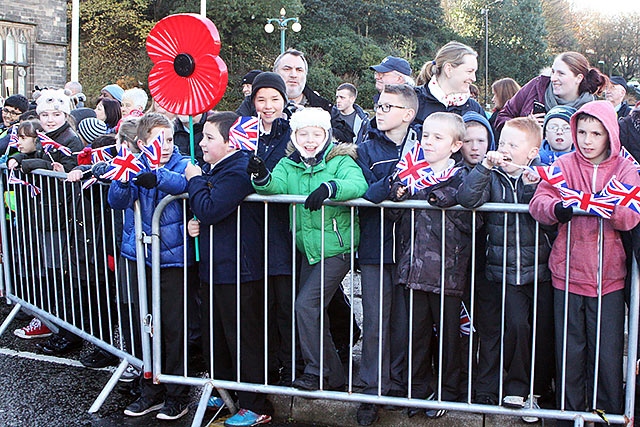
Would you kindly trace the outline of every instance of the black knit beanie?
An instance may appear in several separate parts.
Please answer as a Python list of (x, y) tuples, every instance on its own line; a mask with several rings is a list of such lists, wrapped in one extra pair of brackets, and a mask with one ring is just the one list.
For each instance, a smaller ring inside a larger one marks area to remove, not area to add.
[(286, 90), (286, 86), (284, 81), (280, 75), (276, 73), (272, 72), (262, 72), (256, 76), (253, 82), (252, 86), (251, 101), (253, 101), (258, 90), (262, 88), (272, 88), (277, 90), (282, 96), (285, 103), (287, 102)]

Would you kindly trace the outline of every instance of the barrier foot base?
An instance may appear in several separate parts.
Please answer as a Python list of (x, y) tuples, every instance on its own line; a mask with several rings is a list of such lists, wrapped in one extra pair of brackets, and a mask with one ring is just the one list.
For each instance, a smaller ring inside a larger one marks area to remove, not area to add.
[(88, 411), (90, 413), (95, 413), (99, 410), (106, 399), (116, 385), (118, 381), (126, 369), (129, 364), (128, 359), (123, 359), (118, 367), (105, 386)]
[(21, 309), (21, 305), (20, 304), (16, 304), (4, 321), (0, 327), (0, 336), (3, 334), (8, 327), (11, 322), (17, 314), (20, 309)]
[[(212, 383), (207, 383), (204, 387), (200, 398), (198, 406), (191, 425), (193, 427), (200, 427), (202, 424), (207, 406), (208, 401), (213, 389)], [(208, 426), (218, 415), (222, 408), (220, 408), (216, 413), (214, 417), (206, 424)]]

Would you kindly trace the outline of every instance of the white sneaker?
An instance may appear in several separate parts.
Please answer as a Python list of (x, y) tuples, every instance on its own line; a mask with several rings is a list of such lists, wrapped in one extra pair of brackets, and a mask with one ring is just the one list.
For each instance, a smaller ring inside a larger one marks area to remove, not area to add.
[(519, 396), (505, 396), (503, 399), (503, 406), (510, 408), (519, 409), (525, 408), (524, 407), (525, 403), (525, 399), (523, 397)]
[[(537, 402), (537, 398), (540, 396), (535, 395), (533, 396), (529, 396), (526, 401), (524, 405), (524, 409), (540, 409), (540, 408)], [(525, 416), (521, 417), (524, 422), (530, 424), (539, 422), (539, 418), (535, 416)]]
[(141, 372), (134, 366), (130, 364), (129, 364), (126, 369), (121, 376), (119, 380), (121, 382), (131, 382), (135, 379), (140, 376)]

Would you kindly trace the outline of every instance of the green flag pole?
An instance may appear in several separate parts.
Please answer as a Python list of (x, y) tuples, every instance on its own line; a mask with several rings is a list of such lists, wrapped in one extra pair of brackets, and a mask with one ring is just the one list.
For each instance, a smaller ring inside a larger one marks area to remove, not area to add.
[[(195, 165), (196, 164), (195, 157), (195, 142), (194, 135), (193, 120), (193, 116), (189, 114), (189, 135), (190, 149), (191, 163)], [(199, 240), (197, 235), (194, 239), (195, 247), (195, 258), (196, 262), (200, 262), (199, 249)], [(196, 216), (194, 215), (193, 219), (197, 220)]]

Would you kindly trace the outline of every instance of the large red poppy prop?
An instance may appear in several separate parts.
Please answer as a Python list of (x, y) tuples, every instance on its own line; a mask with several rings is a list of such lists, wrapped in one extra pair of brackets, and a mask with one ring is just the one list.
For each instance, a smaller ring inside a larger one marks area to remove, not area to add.
[(148, 78), (150, 93), (159, 105), (170, 112), (183, 115), (196, 115), (211, 110), (220, 100), (225, 92), (228, 81), (227, 67), (223, 60), (218, 56), (221, 44), (219, 34), (214, 24), (208, 18), (193, 14), (176, 14), (164, 18), (157, 23), (151, 31), (146, 42), (147, 52), (154, 64)]

